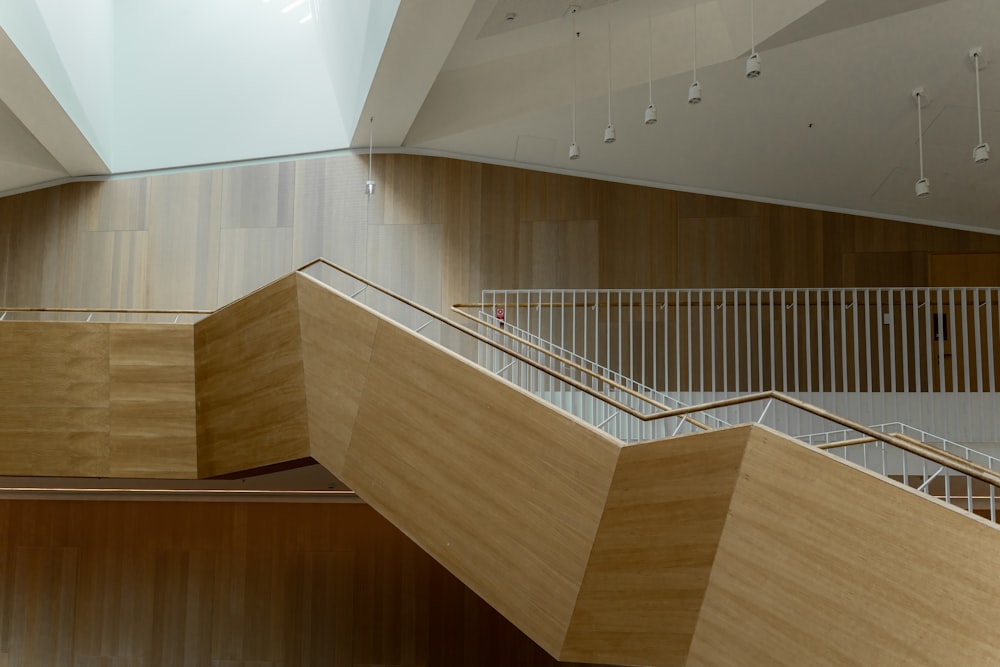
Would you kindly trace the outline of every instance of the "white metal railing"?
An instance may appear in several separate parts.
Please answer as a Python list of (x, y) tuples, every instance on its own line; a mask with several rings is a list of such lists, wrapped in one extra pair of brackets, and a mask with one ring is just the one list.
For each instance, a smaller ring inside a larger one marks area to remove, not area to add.
[[(1000, 459), (993, 456), (903, 423), (897, 422), (892, 422), (868, 427), (882, 433), (898, 433), (937, 448), (988, 469), (1000, 471)], [(832, 431), (805, 435), (794, 436), (809, 445), (833, 445), (840, 442), (859, 438), (861, 434), (851, 429), (840, 429)]]
[(828, 452), (907, 486), (994, 522), (997, 522), (997, 500), (1000, 490), (997, 484), (965, 473), (955, 468), (902, 449), (889, 442), (861, 438), (859, 442), (848, 442), (840, 446), (825, 447)]
[(799, 392), (996, 392), (1000, 373), (1000, 288), (900, 288), (629, 290), (487, 290), (482, 293), (482, 311), (513, 326), (656, 389), (664, 392), (741, 393), (771, 390)]
[(0, 322), (67, 322), (90, 323), (139, 323), (162, 324), (190, 324), (201, 320), (214, 311), (202, 310), (119, 309), (53, 308), (15, 308), (0, 308)]
[[(720, 425), (728, 421), (767, 423), (783, 410), (798, 410), (830, 422), (831, 429), (852, 430), (861, 435), (857, 442), (837, 441), (833, 453), (923, 493), (931, 494), (966, 510), (995, 519), (1000, 475), (928, 446), (858, 424), (778, 392), (762, 392), (691, 407), (670, 408), (626, 386), (616, 384), (589, 369), (553, 355), (530, 341), (509, 336), (508, 332), (481, 321), (479, 332), (462, 327), (423, 307), (406, 300), (355, 275), (319, 261), (302, 269), (312, 276), (432, 340), (468, 358), (483, 362), (490, 371), (625, 441), (667, 437), (686, 431), (712, 429), (711, 423)], [(737, 420), (727, 419), (735, 409)]]
[[(510, 337), (526, 341), (545, 350), (550, 355), (538, 355), (549, 360), (565, 360), (582, 367), (610, 381), (642, 394), (650, 400), (659, 402), (674, 408), (689, 407), (689, 405), (673, 396), (646, 386), (617, 372), (585, 358), (542, 338), (511, 325), (506, 325), (505, 330), (509, 336), (496, 335), (496, 332), (491, 332), (493, 340), (506, 345), (511, 345)], [(565, 374), (574, 370), (565, 363), (554, 363), (551, 367), (561, 373)], [(493, 316), (480, 312), (480, 319), (488, 324), (499, 326), (499, 321)], [(714, 427), (731, 425), (723, 420), (715, 419)], [(481, 359), (482, 366), (490, 362), (488, 357)], [(531, 350), (522, 346), (522, 352), (531, 352)]]
[[(653, 400), (674, 408), (685, 407), (690, 405), (665, 393), (656, 391), (620, 374), (509, 324), (505, 324), (504, 331), (511, 336), (529, 342), (544, 349), (551, 354), (586, 368), (615, 383), (623, 385)], [(1000, 470), (1000, 459), (901, 422), (892, 422), (869, 427), (883, 433), (897, 433), (913, 438), (922, 443), (931, 445), (968, 461), (992, 470)], [(729, 419), (735, 418), (738, 422), (755, 421), (785, 432), (789, 421), (778, 416), (791, 411), (786, 406), (780, 405), (768, 410), (762, 410), (760, 415), (742, 414), (739, 408), (731, 407), (722, 411), (723, 415), (702, 413), (699, 419), (715, 428), (730, 425)], [(857, 439), (861, 434), (851, 429), (840, 429), (829, 432), (792, 436), (809, 445), (826, 445), (847, 440)], [(499, 322), (494, 315), (479, 313), (480, 320), (498, 327)], [(550, 366), (556, 371), (565, 374), (573, 369), (565, 364)], [(480, 365), (488, 366), (491, 359), (487, 356), (480, 358)], [(522, 348), (522, 351), (530, 353), (529, 349)], [(621, 439), (628, 441), (628, 436)]]

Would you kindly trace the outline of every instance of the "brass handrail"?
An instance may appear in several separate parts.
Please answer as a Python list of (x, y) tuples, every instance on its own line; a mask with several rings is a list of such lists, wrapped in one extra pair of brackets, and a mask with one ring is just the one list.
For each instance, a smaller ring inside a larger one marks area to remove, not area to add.
[[(645, 402), (660, 412), (645, 414), (580, 382), (551, 369), (429, 309), (387, 289), (351, 271), (336, 265), (323, 258), (318, 258), (301, 266), (294, 271), (330, 288), (321, 281), (303, 272), (316, 265), (323, 265), (388, 296), (459, 332), (502, 352), (643, 422), (650, 422), (673, 417), (679, 417), (724, 407), (771, 399), (784, 403), (855, 431), (873, 440), (885, 442), (903, 450), (962, 472), (972, 478), (1000, 487), (1000, 476), (987, 469), (904, 436), (883, 434), (866, 426), (776, 391), (767, 391), (680, 408), (671, 408), (594, 373), (560, 356), (526, 342), (518, 338), (519, 343), (525, 343), (545, 355), (577, 369), (607, 385)], [(172, 314), (211, 315), (225, 307), (212, 311), (204, 310), (111, 309), (97, 308), (0, 308), (12, 312), (50, 312), (140, 314)], [(707, 425), (689, 418), (685, 420), (700, 429), (711, 430)], [(819, 448), (826, 449), (849, 445), (842, 442)], [(504, 330), (481, 323), (509, 337), (514, 337)], [(458, 303), (453, 310), (463, 306)]]
[[(644, 400), (655, 407), (665, 408), (659, 412), (648, 414), (641, 413), (622, 403), (598, 392), (584, 384), (535, 362), (527, 357), (504, 347), (492, 340), (431, 310), (374, 283), (350, 271), (319, 258), (303, 266), (299, 272), (318, 264), (323, 264), (411, 307), (428, 316), (525, 363), (538, 370), (613, 406), (643, 422), (649, 422), (763, 400), (772, 399), (848, 428), (876, 441), (884, 442), (903, 450), (962, 472), (975, 479), (1000, 487), (1000, 478), (990, 470), (923, 444), (895, 434), (885, 434), (811, 404), (773, 390), (709, 402), (693, 406), (672, 409), (639, 395)], [(568, 364), (572, 363), (558, 355), (538, 348), (540, 352)], [(515, 337), (508, 332), (495, 328), (508, 337)], [(613, 386), (617, 384), (602, 378), (603, 382)], [(711, 430), (707, 425), (697, 424), (705, 430)]]
[[(565, 383), (626, 413), (643, 421), (651, 421), (644, 418), (644, 414), (623, 403), (603, 394), (572, 378), (563, 375), (527, 357), (507, 348), (475, 331), (444, 317), (440, 314), (372, 282), (365, 278), (331, 263), (324, 259), (320, 258), (310, 262), (297, 270), (307, 277), (321, 284), (321, 281), (304, 273), (305, 270), (319, 264), (327, 266), (412, 308), (480, 342), (511, 356), (553, 378)], [(645, 401), (661, 411), (670, 411), (669, 407), (638, 395)], [(687, 419), (694, 425), (705, 430), (712, 430), (708, 426), (692, 419)], [(598, 379), (627, 392), (626, 388), (603, 378)], [(559, 356), (546, 352), (550, 356), (563, 360)]]
[(6, 307), (0, 306), (0, 312), (43, 312), (66, 313), (98, 313), (121, 314), (161, 314), (178, 315), (182, 314), (199, 315), (210, 315), (217, 311), (211, 310), (154, 309), (129, 309), (107, 308), (31, 307)]

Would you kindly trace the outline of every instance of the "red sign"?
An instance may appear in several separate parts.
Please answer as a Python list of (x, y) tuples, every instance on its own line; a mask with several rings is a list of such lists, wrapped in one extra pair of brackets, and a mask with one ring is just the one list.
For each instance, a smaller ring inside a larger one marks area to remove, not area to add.
[(495, 312), (495, 316), (498, 322), (500, 327), (503, 327), (505, 322), (505, 307), (496, 307)]

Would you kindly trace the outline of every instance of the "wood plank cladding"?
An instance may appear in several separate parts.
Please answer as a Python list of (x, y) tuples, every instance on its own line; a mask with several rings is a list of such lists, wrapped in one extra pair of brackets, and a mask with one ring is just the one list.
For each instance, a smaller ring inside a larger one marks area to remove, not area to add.
[(110, 416), (110, 469), (107, 475), (115, 477), (162, 477), (193, 478), (197, 476), (195, 393), (195, 376), (192, 327), (132, 324), (114, 324), (109, 329)]
[(312, 456), (330, 470), (343, 470), (355, 423), (367, 382), (369, 366), (379, 320), (353, 302), (306, 277), (298, 276), (297, 285), (305, 383), (308, 408), (309, 434)]
[(373, 174), (379, 186), (370, 201), (362, 193), (369, 166), (363, 156), (340, 156), (74, 184), (0, 198), (0, 265), (4, 265), (3, 303), (8, 306), (130, 306), (138, 308), (217, 308), (321, 255), (435, 308), (477, 299), (481, 289), (552, 287), (664, 288), (926, 286), (929, 257), (935, 254), (1000, 253), (1000, 236), (601, 181), (442, 158), (405, 155), (375, 155)]
[(866, 666), (875, 665), (1000, 665), (1000, 648), (994, 634), (1000, 619), (1000, 584), (996, 577), (1000, 532), (990, 525), (826, 455), (821, 455), (774, 432), (754, 426), (742, 464), (687, 663), (690, 667), (760, 665)]
[(625, 447), (620, 457), (562, 652), (561, 659), (611, 660), (631, 664), (683, 665), (699, 619), (700, 611), (750, 431), (749, 427), (734, 428), (681, 438)]
[(198, 468), (200, 477), (209, 477), (309, 457), (309, 447), (305, 389), (295, 275), (289, 275), (254, 293), (251, 297), (230, 305), (194, 325), (194, 351), (196, 362)]
[[(343, 467), (331, 471), (548, 651), (556, 655), (563, 641), (619, 451), (619, 445), (599, 432), (514, 387), (499, 381), (478, 367), (438, 347), (430, 345), (394, 323), (368, 313), (369, 320), (378, 320), (367, 375)], [(340, 453), (328, 457), (318, 445), (313, 455), (329, 466)]]
[(358, 503), (342, 505), (20, 501), (0, 500), (0, 665), (60, 667), (182, 666), (301, 667), (309, 664), (336, 667), (399, 666), (547, 667), (558, 663), (371, 509)]
[(5, 322), (0, 328), (0, 459), (5, 475), (155, 477), (188, 478), (195, 477), (194, 384), (194, 358), (190, 327), (165, 325), (117, 325), (58, 322)]

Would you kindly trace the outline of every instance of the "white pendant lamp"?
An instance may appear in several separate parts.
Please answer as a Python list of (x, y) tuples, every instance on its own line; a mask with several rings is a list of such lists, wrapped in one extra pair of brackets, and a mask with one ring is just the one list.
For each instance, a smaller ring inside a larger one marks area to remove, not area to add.
[(755, 35), (755, 21), (754, 0), (750, 0), (750, 15), (751, 37), (751, 52), (746, 64), (746, 77), (751, 79), (759, 77), (761, 69), (760, 57), (756, 50)]
[(989, 161), (989, 145), (983, 141), (981, 100), (980, 89), (980, 80), (979, 71), (986, 64), (982, 49), (982, 47), (976, 47), (968, 53), (975, 69), (977, 110), (978, 128), (978, 135), (979, 141), (973, 150), (973, 156), (975, 164), (983, 164)]
[(693, 79), (688, 91), (688, 104), (697, 104), (702, 101), (701, 88), (697, 78), (697, 0), (693, 0), (693, 67), (692, 71), (693, 75)]
[(915, 193), (917, 197), (927, 197), (930, 193), (930, 184), (929, 179), (924, 176), (923, 154), (922, 143), (922, 107), (928, 103), (925, 90), (921, 87), (912, 90), (912, 94), (916, 102), (918, 119), (918, 136), (919, 158), (920, 176), (915, 185)]
[(604, 143), (608, 144), (616, 142), (616, 135), (612, 120), (612, 83), (611, 79), (612, 75), (611, 71), (612, 65), (611, 25), (610, 0), (606, 0), (607, 27), (608, 65), (608, 73), (607, 77), (608, 89), (608, 124), (604, 132)]
[(570, 160), (577, 160), (580, 156), (580, 152), (576, 140), (576, 42), (579, 38), (579, 34), (576, 29), (576, 15), (579, 8), (573, 5), (570, 9), (572, 16), (571, 51), (571, 85), (572, 93), (571, 114), (572, 134), (571, 143), (569, 147), (568, 156)]
[(644, 115), (644, 124), (651, 125), (657, 123), (657, 113), (653, 102), (652, 83), (652, 50), (653, 46), (652, 29), (652, 9), (651, 4), (647, 3), (648, 15), (648, 80), (649, 102)]
[(370, 119), (370, 132), (369, 155), (369, 167), (368, 178), (365, 187), (365, 194), (370, 198), (375, 192), (376, 181), (373, 179), (372, 170), (372, 164), (373, 160), (372, 156), (373, 152), (373, 115)]

